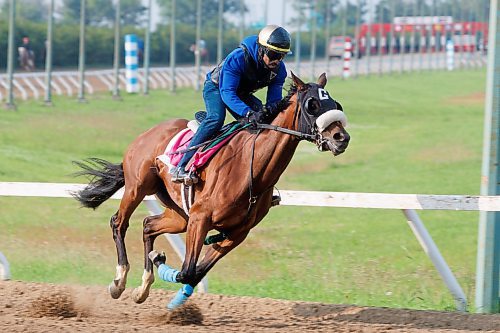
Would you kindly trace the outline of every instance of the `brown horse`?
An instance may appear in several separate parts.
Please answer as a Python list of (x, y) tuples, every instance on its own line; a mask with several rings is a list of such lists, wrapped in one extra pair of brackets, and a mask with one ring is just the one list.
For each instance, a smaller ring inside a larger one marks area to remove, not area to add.
[[(186, 128), (187, 120), (177, 119), (164, 122), (141, 134), (128, 148), (121, 164), (114, 164), (93, 158), (90, 163), (76, 162), (83, 170), (77, 174), (93, 177), (89, 186), (74, 195), (85, 207), (96, 208), (124, 185), (124, 194), (117, 212), (111, 219), (110, 223), (117, 250), (118, 262), (115, 278), (108, 288), (112, 298), (119, 298), (125, 288), (129, 267), (124, 240), (132, 213), (147, 195), (157, 195), (165, 207), (164, 214), (145, 217), (143, 232), (145, 267), (142, 279), (142, 285), (134, 290), (132, 295), (135, 302), (141, 303), (148, 297), (150, 287), (154, 281), (153, 265), (147, 255), (152, 251), (155, 238), (164, 233), (186, 233), (186, 255), (180, 272), (165, 265), (167, 272), (158, 272), (162, 278), (168, 281), (182, 283), (186, 288), (180, 290), (180, 298), (171, 302), (168, 308), (175, 308), (185, 301), (194, 288), (217, 262), (245, 239), (251, 229), (265, 217), (271, 207), (273, 188), (290, 162), (300, 140), (305, 139), (316, 143), (320, 151), (330, 151), (335, 155), (341, 154), (347, 148), (350, 137), (345, 128), (346, 118), (340, 105), (333, 100), (324, 88), (327, 82), (325, 74), (320, 75), (317, 83), (304, 83), (292, 73), (293, 82), (288, 95), (282, 101), (282, 109), (270, 125), (263, 125), (256, 131), (241, 131), (213, 157), (209, 164), (200, 171), (199, 180), (194, 189), (195, 199), (187, 215), (182, 208), (181, 185), (171, 182), (168, 167), (155, 158), (164, 151), (170, 139), (181, 130)], [(197, 262), (209, 230), (217, 230), (225, 235), (216, 243), (211, 244), (203, 258)]]

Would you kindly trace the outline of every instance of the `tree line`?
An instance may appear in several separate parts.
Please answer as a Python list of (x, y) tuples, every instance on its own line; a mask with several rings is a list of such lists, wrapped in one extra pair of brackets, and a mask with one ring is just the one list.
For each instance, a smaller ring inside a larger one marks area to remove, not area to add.
[[(304, 59), (309, 56), (311, 41), (310, 22), (311, 18), (311, 9), (316, 5), (317, 25), (318, 29), (316, 54), (321, 57), (324, 53), (326, 42), (326, 24), (328, 10), (331, 22), (329, 35), (341, 35), (343, 28), (348, 35), (353, 36), (358, 8), (356, 2), (330, 0), (327, 5), (327, 0), (302, 0), (293, 2), (294, 7), (301, 13), (305, 28), (301, 35), (301, 55)], [(110, 68), (113, 62), (114, 24), (115, 8), (111, 0), (87, 0), (86, 9), (86, 63), (89, 68)], [(374, 14), (373, 22), (390, 22), (390, 9), (394, 9), (394, 16), (410, 16), (416, 14), (415, 9), (419, 10), (420, 15), (450, 15), (454, 12), (456, 16), (460, 15), (468, 20), (481, 20), (481, 7), (475, 2), (456, 0), (438, 0), (438, 6), (432, 7), (430, 2), (422, 0), (408, 1), (382, 0), (375, 4), (372, 10)], [(53, 64), (54, 68), (76, 67), (78, 63), (80, 6), (80, 0), (63, 0), (62, 5), (56, 8), (53, 41)], [(37, 67), (44, 67), (48, 9), (48, 2), (36, 0), (17, 1), (15, 39), (16, 47), (21, 45), (22, 36), (29, 36)], [(194, 63), (194, 55), (190, 48), (195, 43), (196, 0), (177, 1), (176, 16), (176, 59), (179, 64)], [(170, 20), (171, 0), (155, 0), (160, 9), (161, 23), (157, 25), (151, 35), (151, 65), (165, 65), (169, 64), (170, 44)], [(121, 12), (122, 36), (131, 33), (137, 34), (139, 38), (144, 38), (147, 12), (141, 0), (121, 0)], [(206, 61), (215, 62), (217, 46), (218, 0), (202, 0), (203, 23), (202, 38), (206, 42), (208, 53)], [(7, 55), (9, 1), (0, 2), (0, 51), (0, 68), (5, 68)], [(227, 54), (240, 43), (238, 26), (223, 18), (223, 54)], [(239, 15), (240, 11), (248, 12), (248, 8), (244, 6), (240, 0), (224, 0), (224, 14)], [(366, 20), (369, 4), (366, 0), (359, 0), (361, 21)], [(290, 27), (295, 25), (299, 17), (291, 17), (287, 23)], [(246, 28), (245, 35), (256, 34), (258, 29)], [(296, 39), (295, 33), (292, 33), (292, 41)], [(121, 44), (123, 56), (123, 38)], [(485, 0), (477, 0), (486, 4)]]

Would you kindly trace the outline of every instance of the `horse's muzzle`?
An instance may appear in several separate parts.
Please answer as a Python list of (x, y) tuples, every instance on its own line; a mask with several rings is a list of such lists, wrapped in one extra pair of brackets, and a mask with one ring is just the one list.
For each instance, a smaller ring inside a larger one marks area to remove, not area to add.
[(339, 132), (334, 134), (333, 138), (325, 138), (323, 139), (319, 148), (322, 151), (331, 151), (334, 156), (342, 154), (347, 148), (350, 140), (350, 135), (346, 132), (342, 132), (344, 133)]

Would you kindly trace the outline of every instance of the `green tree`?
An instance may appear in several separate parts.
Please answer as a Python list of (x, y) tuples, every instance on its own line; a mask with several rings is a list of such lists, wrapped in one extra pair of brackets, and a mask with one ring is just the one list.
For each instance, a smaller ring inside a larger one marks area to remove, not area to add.
[[(32, 22), (46, 22), (48, 15), (48, 7), (46, 3), (38, 0), (25, 0), (21, 1), (16, 1), (16, 18), (23, 19)], [(3, 20), (8, 20), (9, 10), (9, 1), (3, 1), (0, 8), (0, 18)]]
[[(111, 1), (107, 0), (87, 0), (86, 5), (86, 25), (97, 26), (112, 25), (114, 18), (114, 8)], [(72, 23), (77, 24), (80, 19), (80, 10), (81, 0), (64, 0), (60, 12), (64, 23)]]
[[(113, 25), (115, 17), (115, 7), (112, 1), (108, 0), (87, 0), (86, 7), (86, 24), (92, 26), (109, 26)], [(141, 4), (141, 0), (121, 0), (121, 10), (122, 24), (127, 25), (137, 25), (142, 22), (146, 8)], [(71, 23), (75, 23), (79, 22), (80, 16), (80, 0), (64, 0), (61, 12), (64, 22)]]
[[(196, 25), (196, 16), (197, 0), (182, 0), (184, 1), (177, 0), (176, 5), (176, 15), (178, 22), (193, 26)], [(204, 27), (209, 27), (216, 28), (218, 20), (218, 4), (220, 0), (202, 0), (202, 21)], [(167, 23), (170, 19), (171, 7), (171, 0), (156, 0), (161, 10), (161, 16)], [(224, 13), (232, 13), (234, 14), (239, 13), (240, 7), (240, 0), (224, 0)], [(248, 10), (245, 6), (243, 11), (247, 12)], [(224, 23), (228, 25), (228, 22)]]

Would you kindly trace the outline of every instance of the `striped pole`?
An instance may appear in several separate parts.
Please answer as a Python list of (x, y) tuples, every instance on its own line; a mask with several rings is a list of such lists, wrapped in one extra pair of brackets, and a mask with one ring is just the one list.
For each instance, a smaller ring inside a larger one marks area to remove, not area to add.
[(344, 55), (343, 74), (343, 79), (346, 79), (350, 77), (350, 64), (352, 52), (352, 44), (351, 39), (347, 37), (345, 41), (344, 47), (345, 47), (344, 51)]
[(125, 65), (126, 87), (126, 91), (129, 93), (135, 93), (139, 91), (138, 78), (138, 47), (137, 36), (133, 34), (126, 34), (125, 37)]

